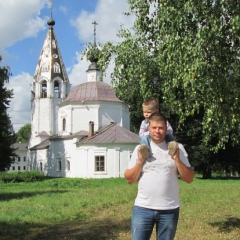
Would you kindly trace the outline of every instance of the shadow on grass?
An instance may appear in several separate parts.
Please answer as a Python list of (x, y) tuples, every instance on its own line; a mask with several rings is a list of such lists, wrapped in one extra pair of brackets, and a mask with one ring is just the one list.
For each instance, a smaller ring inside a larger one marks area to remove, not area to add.
[(50, 194), (63, 193), (68, 191), (58, 190), (52, 190), (50, 191), (46, 191), (30, 192), (26, 192), (10, 193), (0, 193), (0, 202), (3, 201), (8, 201), (14, 199), (19, 199), (26, 198), (38, 195), (46, 194)]
[(118, 235), (125, 234), (125, 237), (130, 231), (130, 219), (120, 220), (113, 219), (106, 218), (102, 219), (95, 219), (89, 220), (85, 222), (71, 223), (62, 224), (53, 226), (50, 227), (46, 225), (25, 223), (26, 224), (9, 224), (4, 222), (0, 222), (0, 239), (3, 240), (21, 239), (28, 240), (43, 240), (47, 239), (56, 240), (100, 240), (123, 239), (127, 239)]
[(226, 232), (228, 233), (235, 229), (240, 229), (240, 218), (236, 217), (227, 217), (225, 220), (217, 222), (211, 223), (210, 224), (211, 226), (216, 227), (217, 227), (220, 232)]

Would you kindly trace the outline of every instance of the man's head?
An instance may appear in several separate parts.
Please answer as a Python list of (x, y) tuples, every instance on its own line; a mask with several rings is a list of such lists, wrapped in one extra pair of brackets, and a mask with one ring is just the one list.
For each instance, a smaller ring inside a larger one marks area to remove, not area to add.
[(149, 127), (148, 125), (149, 134), (154, 142), (156, 143), (160, 143), (164, 141), (165, 139), (166, 134), (167, 130), (167, 120), (164, 114), (158, 112), (153, 114), (149, 117)]
[(154, 113), (159, 112), (159, 105), (157, 99), (153, 98), (149, 98), (145, 100), (142, 105), (143, 110), (143, 114), (146, 119), (148, 119), (150, 115)]

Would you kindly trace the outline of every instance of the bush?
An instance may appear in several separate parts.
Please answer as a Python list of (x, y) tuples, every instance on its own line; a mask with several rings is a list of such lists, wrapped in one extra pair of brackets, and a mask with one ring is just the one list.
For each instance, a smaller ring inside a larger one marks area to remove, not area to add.
[(0, 173), (0, 182), (7, 183), (12, 182), (10, 183), (25, 182), (30, 182), (41, 181), (45, 178), (43, 174), (37, 171), (24, 171), (26, 172), (22, 172), (8, 173), (4, 172)]

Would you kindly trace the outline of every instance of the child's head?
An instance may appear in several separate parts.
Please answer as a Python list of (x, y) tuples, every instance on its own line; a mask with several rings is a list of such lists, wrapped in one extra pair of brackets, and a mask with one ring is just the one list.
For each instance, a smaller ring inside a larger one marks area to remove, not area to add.
[(149, 98), (145, 100), (142, 105), (143, 110), (143, 114), (146, 119), (148, 119), (149, 118), (151, 114), (158, 112), (159, 112), (159, 105), (157, 99), (153, 98)]

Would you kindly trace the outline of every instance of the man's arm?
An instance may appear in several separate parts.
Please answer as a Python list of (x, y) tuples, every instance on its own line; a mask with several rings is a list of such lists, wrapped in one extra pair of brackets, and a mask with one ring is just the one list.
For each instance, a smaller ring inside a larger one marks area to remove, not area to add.
[(183, 162), (181, 160), (179, 156), (179, 148), (177, 148), (177, 149), (173, 157), (172, 157), (174, 160), (176, 164), (177, 169), (182, 180), (188, 183), (191, 183), (193, 180), (195, 173), (195, 171), (190, 167), (185, 166)]
[(138, 156), (138, 160), (133, 168), (129, 169), (126, 170), (124, 174), (124, 175), (126, 179), (129, 184), (132, 184), (138, 181), (141, 173), (142, 171), (142, 167), (145, 160), (142, 156), (141, 151), (140, 153), (140, 149), (138, 149), (137, 152)]

